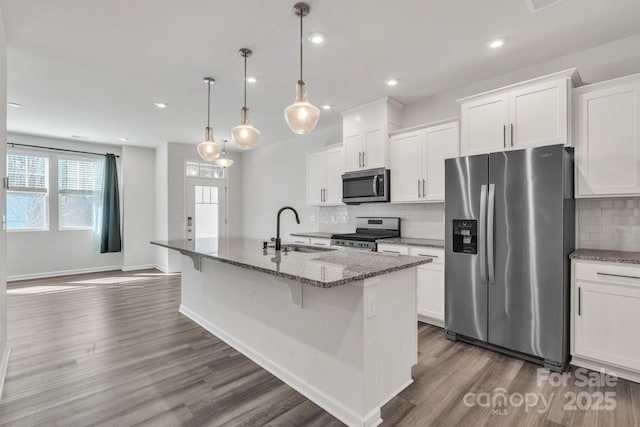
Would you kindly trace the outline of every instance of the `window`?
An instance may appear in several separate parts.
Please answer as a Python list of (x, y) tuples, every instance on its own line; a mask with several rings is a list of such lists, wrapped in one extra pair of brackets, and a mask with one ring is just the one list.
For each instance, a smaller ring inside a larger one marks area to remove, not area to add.
[(9, 189), (7, 193), (7, 230), (48, 230), (48, 190), (49, 174), (47, 157), (15, 154), (7, 154), (7, 167), (9, 182)]
[(59, 229), (82, 229), (93, 228), (97, 221), (101, 195), (103, 168), (102, 162), (89, 160), (59, 159), (58, 164), (59, 215)]
[(211, 178), (216, 179), (224, 179), (224, 169), (221, 167), (207, 163), (202, 163), (187, 161), (186, 164), (186, 176), (191, 177)]

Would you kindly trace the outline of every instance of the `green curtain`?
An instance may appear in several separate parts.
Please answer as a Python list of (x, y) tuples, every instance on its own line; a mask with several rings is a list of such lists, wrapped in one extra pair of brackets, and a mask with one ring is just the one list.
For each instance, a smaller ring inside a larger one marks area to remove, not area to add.
[(103, 189), (102, 223), (101, 232), (101, 244), (100, 253), (117, 252), (121, 252), (120, 214), (118, 180), (117, 175), (116, 158), (114, 154), (105, 154), (105, 163)]

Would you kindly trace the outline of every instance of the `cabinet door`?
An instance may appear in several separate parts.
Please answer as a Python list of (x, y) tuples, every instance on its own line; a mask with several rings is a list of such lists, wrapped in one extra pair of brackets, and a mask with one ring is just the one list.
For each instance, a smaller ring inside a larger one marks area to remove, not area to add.
[(567, 79), (544, 83), (512, 91), (509, 96), (509, 116), (510, 116), (507, 139), (509, 148), (514, 149), (557, 144), (566, 144), (568, 139), (568, 106), (569, 88)]
[(382, 168), (387, 166), (387, 146), (388, 136), (383, 128), (368, 129), (364, 133), (364, 169)]
[(326, 174), (325, 197), (325, 204), (337, 205), (342, 204), (342, 175), (345, 169), (345, 165), (344, 150), (341, 148), (326, 151)]
[(436, 126), (425, 130), (425, 152), (426, 158), (424, 175), (426, 180), (424, 199), (431, 201), (444, 201), (445, 197), (445, 179), (444, 163), (445, 159), (459, 157), (459, 124), (457, 121), (452, 123)]
[(461, 131), (462, 143), (461, 147), (463, 156), (502, 151), (506, 149), (506, 127), (508, 119), (508, 94), (493, 96), (463, 103), (461, 107), (461, 121), (462, 127)]
[(634, 329), (640, 322), (640, 286), (632, 286), (619, 284), (595, 283), (584, 281), (576, 281), (575, 286), (576, 309), (574, 311), (575, 322), (574, 341), (574, 354), (636, 370), (640, 370), (640, 342)]
[(438, 326), (443, 326), (445, 317), (444, 312), (445, 303), (444, 274), (444, 269), (443, 264), (436, 264), (432, 263), (427, 267), (420, 266), (417, 270), (417, 311), (419, 320), (434, 324)]
[(310, 241), (310, 245), (314, 246), (327, 247), (331, 246), (331, 239), (325, 238), (311, 238)]
[(420, 201), (422, 192), (423, 166), (423, 132), (418, 131), (392, 136), (389, 145), (389, 164), (391, 172), (391, 202), (401, 202)]
[(639, 195), (640, 189), (640, 83), (605, 89), (579, 95), (576, 100), (578, 124), (578, 131), (576, 147), (577, 179), (577, 196)]
[(322, 190), (325, 186), (326, 178), (326, 153), (319, 153), (309, 154), (307, 157), (307, 205), (322, 205)]
[(350, 135), (346, 135), (344, 138), (344, 146), (346, 161), (346, 171), (352, 171), (357, 170), (362, 168), (363, 137), (363, 133), (355, 133)]

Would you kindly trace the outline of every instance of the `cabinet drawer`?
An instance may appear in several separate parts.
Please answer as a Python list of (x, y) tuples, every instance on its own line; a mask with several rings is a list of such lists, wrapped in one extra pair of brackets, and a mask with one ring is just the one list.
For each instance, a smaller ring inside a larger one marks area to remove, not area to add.
[(330, 239), (318, 238), (310, 238), (310, 245), (314, 246), (318, 246), (329, 247), (331, 243)]
[(293, 243), (298, 244), (309, 245), (310, 243), (310, 239), (305, 237), (295, 236), (291, 236), (293, 240)]
[[(424, 247), (409, 247), (409, 255), (414, 256), (425, 256), (433, 258), (431, 265), (432, 264), (444, 264), (444, 251), (443, 249)], [(427, 267), (429, 264), (426, 264)]]
[(401, 255), (409, 255), (409, 249), (407, 246), (390, 244), (378, 244), (378, 249), (377, 247), (378, 252), (398, 254)]
[(637, 287), (640, 288), (640, 266), (631, 266), (613, 263), (589, 262), (575, 261), (574, 268), (574, 274), (576, 280), (588, 281), (598, 283), (611, 283)]

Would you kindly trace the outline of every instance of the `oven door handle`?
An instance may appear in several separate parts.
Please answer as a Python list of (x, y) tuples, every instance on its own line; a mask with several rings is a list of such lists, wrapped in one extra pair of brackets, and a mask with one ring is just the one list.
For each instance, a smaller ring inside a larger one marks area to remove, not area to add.
[(376, 197), (378, 196), (378, 175), (374, 175), (372, 185), (373, 192)]

